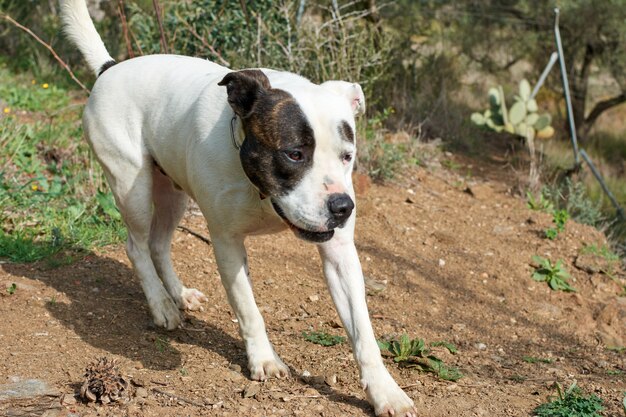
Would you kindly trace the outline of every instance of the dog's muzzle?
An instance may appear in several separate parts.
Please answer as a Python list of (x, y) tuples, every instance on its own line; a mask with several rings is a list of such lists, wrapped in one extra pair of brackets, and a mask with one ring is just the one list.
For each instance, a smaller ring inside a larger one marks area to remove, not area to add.
[(321, 232), (313, 231), (301, 228), (293, 224), (286, 216), (284, 212), (280, 206), (274, 202), (273, 198), (271, 201), (273, 207), (276, 212), (281, 218), (289, 227), (293, 231), (296, 236), (304, 240), (312, 242), (319, 243), (325, 242), (331, 239), (334, 235), (334, 228), (329, 228), (332, 230)]
[(328, 210), (331, 216), (327, 224), (328, 229), (333, 229), (337, 227), (342, 228), (352, 213), (355, 206), (353, 201), (349, 195), (345, 193), (334, 193), (329, 196), (327, 202)]

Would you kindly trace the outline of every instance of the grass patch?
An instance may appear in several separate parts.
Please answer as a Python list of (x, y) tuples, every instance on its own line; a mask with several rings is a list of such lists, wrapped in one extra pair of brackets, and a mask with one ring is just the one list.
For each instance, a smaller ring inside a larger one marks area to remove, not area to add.
[(32, 112), (54, 112), (62, 109), (68, 106), (70, 100), (68, 92), (66, 89), (50, 82), (40, 81), (28, 77), (27, 74), (17, 75), (11, 74), (3, 62), (0, 66), (0, 85), (0, 98), (4, 104), (2, 111), (5, 115), (13, 113), (17, 110), (24, 110)]
[(602, 399), (594, 395), (585, 395), (574, 383), (564, 392), (559, 384), (555, 384), (559, 395), (554, 399), (552, 399), (547, 403), (541, 405), (534, 410), (534, 415), (538, 417), (600, 417), (599, 411), (603, 411)]
[(525, 356), (521, 359), (525, 362), (533, 364), (538, 363), (543, 363), (550, 364), (554, 362), (554, 360), (550, 358), (544, 358), (528, 356)]
[(576, 292), (576, 289), (570, 285), (567, 281), (570, 277), (569, 273), (566, 270), (563, 265), (563, 261), (559, 259), (553, 266), (550, 260), (537, 256), (532, 257), (534, 263), (537, 264), (535, 271), (532, 275), (532, 279), (539, 282), (547, 282), (551, 289), (557, 291), (559, 290), (567, 292)]
[(431, 347), (443, 347), (453, 354), (457, 353), (456, 347), (450, 343), (445, 341), (432, 343), (427, 347), (424, 340), (417, 338), (411, 340), (407, 334), (403, 334), (399, 339), (395, 339), (388, 341), (377, 341), (381, 351), (391, 356), (394, 362), (398, 363), (405, 367), (416, 368), (422, 371), (436, 374), (440, 379), (451, 381), (456, 381), (462, 378), (463, 374), (457, 368), (448, 366), (439, 358), (433, 354)]
[(303, 338), (309, 342), (324, 346), (332, 346), (340, 344), (345, 342), (345, 337), (332, 335), (324, 332), (317, 332), (313, 331), (308, 333), (304, 331), (302, 334)]
[[(20, 84), (20, 78), (11, 76), (6, 70), (0, 70), (0, 99), (27, 111), (42, 109), (53, 114), (30, 113), (26, 115), (19, 115), (13, 109), (0, 120), (0, 257), (13, 262), (30, 262), (54, 257), (50, 266), (61, 265), (71, 261), (72, 256), (58, 256), (61, 252), (90, 250), (94, 247), (119, 242), (125, 238), (125, 230), (99, 166), (95, 161), (82, 135), (80, 108), (68, 105), (67, 91), (61, 91), (65, 99), (36, 92), (11, 102), (14, 92), (19, 96), (22, 89), (28, 89), (34, 86)], [(50, 86), (46, 89), (36, 86), (42, 90), (56, 91)]]

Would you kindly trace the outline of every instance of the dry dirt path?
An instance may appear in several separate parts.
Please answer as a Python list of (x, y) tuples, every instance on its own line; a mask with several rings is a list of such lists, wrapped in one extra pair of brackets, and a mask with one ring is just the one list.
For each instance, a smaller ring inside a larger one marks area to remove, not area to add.
[[(357, 244), (366, 277), (388, 283), (384, 291), (367, 295), (376, 334), (380, 337), (406, 333), (433, 341), (447, 340), (459, 347), (458, 355), (440, 353), (447, 363), (459, 367), (466, 376), (457, 382), (444, 382), (435, 376), (397, 367), (390, 359), (385, 359), (393, 375), (415, 401), (421, 416), (526, 416), (552, 393), (555, 380), (567, 386), (573, 382), (605, 399), (605, 416), (621, 416), (620, 403), (626, 389), (626, 354), (606, 350), (606, 343), (626, 344), (626, 297), (617, 296), (621, 288), (602, 273), (589, 274), (573, 266), (584, 244), (604, 244), (604, 237), (592, 228), (569, 222), (564, 233), (554, 242), (542, 238), (543, 230), (551, 224), (551, 215), (528, 210), (522, 200), (511, 196), (505, 184), (495, 182), (467, 184), (452, 171), (419, 169), (404, 176), (396, 186), (365, 186), (358, 198)], [(348, 344), (324, 347), (307, 342), (300, 334), (311, 329), (344, 335), (324, 284), (315, 248), (287, 233), (248, 240), (251, 275), (257, 299), (276, 350), (293, 370), (290, 380), (273, 380), (250, 388), (243, 346), (218, 276), (211, 248), (186, 232), (175, 233), (174, 263), (184, 282), (203, 291), (209, 298), (205, 311), (187, 315), (184, 329), (167, 333), (151, 327), (146, 302), (121, 245), (100, 250), (71, 265), (50, 269), (44, 264), (0, 264), (0, 385), (31, 377), (42, 380), (63, 396), (49, 401), (59, 405), (47, 415), (118, 416), (372, 416), (358, 382), (357, 371)], [(115, 406), (87, 405), (73, 401), (87, 363), (100, 356), (116, 357), (123, 373), (140, 386), (130, 402)], [(578, 293), (554, 292), (531, 279), (531, 258), (534, 254), (565, 261)], [(27, 410), (25, 402), (0, 400), (0, 414)], [(206, 234), (202, 218), (190, 212), (183, 225)], [(524, 357), (550, 358), (552, 363), (526, 363)], [(16, 292), (9, 297), (3, 289), (15, 281)], [(300, 377), (306, 370), (310, 377)]]

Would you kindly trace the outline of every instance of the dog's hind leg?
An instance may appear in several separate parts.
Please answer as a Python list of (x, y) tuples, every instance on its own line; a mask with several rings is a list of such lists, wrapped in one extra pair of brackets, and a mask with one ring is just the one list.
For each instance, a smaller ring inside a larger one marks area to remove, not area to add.
[(264, 322), (255, 302), (249, 277), (243, 238), (216, 236), (212, 236), (212, 241), (221, 278), (227, 294), (229, 302), (234, 311), (239, 323), (240, 334), (245, 343), (248, 359), (248, 366), (253, 380), (265, 380), (270, 377), (284, 377), (289, 375), (289, 370), (275, 352), (267, 336)]
[[(140, 152), (132, 152), (126, 149), (122, 152), (118, 151), (123, 145), (113, 146), (124, 142), (111, 140), (101, 140), (96, 143), (92, 141), (92, 145), (96, 150), (119, 209), (128, 231), (128, 238), (126, 248), (127, 254), (132, 263), (139, 278), (155, 324), (168, 329), (174, 329), (179, 326), (181, 319), (178, 307), (163, 285), (151, 257), (149, 244), (152, 214), (152, 159), (147, 156), (142, 156)], [(107, 146), (100, 147), (104, 142)]]
[(171, 243), (173, 234), (181, 219), (187, 206), (188, 198), (187, 194), (176, 188), (171, 179), (161, 172), (159, 168), (155, 166), (152, 172), (152, 197), (154, 204), (150, 234), (150, 252), (155, 268), (165, 287), (180, 309), (187, 310), (202, 310), (201, 303), (207, 301), (206, 295), (196, 289), (184, 287), (174, 270), (171, 258)]

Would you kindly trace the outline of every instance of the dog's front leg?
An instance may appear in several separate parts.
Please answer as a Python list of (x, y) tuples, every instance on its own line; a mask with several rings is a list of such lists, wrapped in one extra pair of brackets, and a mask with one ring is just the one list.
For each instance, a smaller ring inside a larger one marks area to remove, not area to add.
[(318, 246), (323, 262), (324, 272), (331, 296), (351, 342), (354, 356), (359, 367), (361, 382), (366, 392), (369, 401), (374, 407), (377, 416), (417, 416), (416, 411), (412, 401), (397, 384), (393, 379), (383, 364), (380, 351), (377, 345), (367, 309), (363, 276), (357, 252), (352, 237), (352, 225), (348, 225), (343, 229), (336, 229), (334, 238)]
[(239, 324), (240, 334), (245, 343), (248, 360), (248, 366), (253, 380), (265, 380), (270, 377), (284, 377), (289, 375), (289, 369), (276, 354), (268, 339), (263, 319), (256, 305), (248, 273), (246, 254), (243, 238), (219, 237), (213, 237), (213, 244), (216, 258), (222, 282), (225, 288), (229, 302), (234, 311)]

